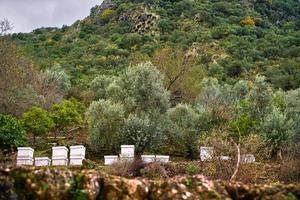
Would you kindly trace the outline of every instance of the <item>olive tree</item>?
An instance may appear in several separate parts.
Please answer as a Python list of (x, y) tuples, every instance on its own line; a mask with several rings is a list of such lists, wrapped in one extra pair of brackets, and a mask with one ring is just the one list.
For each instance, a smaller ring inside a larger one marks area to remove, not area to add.
[(200, 116), (199, 115), (190, 105), (182, 104), (178, 104), (177, 106), (168, 110), (168, 116), (171, 121), (175, 126), (174, 132), (175, 131), (179, 133), (175, 134), (178, 136), (177, 140), (179, 140), (183, 145), (183, 149), (180, 149), (185, 157), (193, 159), (197, 158), (199, 154), (199, 140), (200, 130), (198, 130), (197, 125)]
[(120, 142), (120, 134), (122, 130), (124, 124), (125, 118), (124, 106), (119, 103), (114, 103), (110, 100), (106, 100), (100, 99), (102, 100), (92, 102), (88, 110), (86, 115), (88, 124), (89, 132), (89, 141), (93, 150), (97, 152), (107, 153), (109, 154), (113, 153), (117, 153), (118, 149), (118, 146)]
[[(99, 152), (101, 148), (112, 151), (117, 148), (117, 142), (110, 141), (119, 141), (124, 144), (127, 143), (134, 144), (138, 152), (136, 153), (141, 153), (156, 142), (163, 132), (162, 122), (169, 107), (169, 93), (164, 87), (163, 82), (163, 78), (159, 71), (150, 63), (144, 63), (134, 66), (128, 67), (123, 74), (113, 80), (109, 80), (104, 77), (96, 78), (93, 83), (93, 89), (96, 93), (96, 96), (104, 98), (92, 103), (87, 114), (87, 118), (89, 126), (90, 136), (90, 141), (95, 150)], [(109, 135), (106, 141), (104, 134)], [(97, 94), (98, 90), (100, 94)]]
[(296, 122), (292, 119), (287, 117), (286, 113), (281, 112), (278, 108), (274, 107), (273, 107), (272, 111), (268, 114), (266, 116), (263, 121), (262, 121), (260, 126), (260, 130), (263, 135), (267, 140), (272, 148), (273, 153), (273, 157), (276, 153), (280, 153), (282, 148), (285, 146), (283, 145), (289, 144), (292, 140), (295, 133), (294, 133)]

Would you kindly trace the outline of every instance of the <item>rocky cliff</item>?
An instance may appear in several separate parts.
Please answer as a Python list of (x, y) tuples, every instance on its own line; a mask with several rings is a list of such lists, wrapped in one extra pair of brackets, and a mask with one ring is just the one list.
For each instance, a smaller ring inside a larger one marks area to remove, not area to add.
[(0, 199), (53, 199), (57, 200), (62, 199), (153, 199), (276, 199), (280, 200), (289, 199), (300, 199), (300, 185), (286, 185), (282, 184), (266, 185), (246, 185), (238, 182), (216, 181), (211, 181), (200, 175), (188, 177), (175, 177), (171, 179), (156, 181), (144, 179), (129, 179), (107, 175), (95, 170), (74, 170), (63, 168), (19, 168), (15, 169), (4, 169), (0, 170)]

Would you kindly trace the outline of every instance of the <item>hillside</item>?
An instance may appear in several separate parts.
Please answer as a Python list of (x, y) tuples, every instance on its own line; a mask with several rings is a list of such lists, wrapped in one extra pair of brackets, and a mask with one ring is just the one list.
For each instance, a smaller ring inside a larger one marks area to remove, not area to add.
[(242, 78), (252, 80), (255, 75), (259, 73), (265, 75), (275, 88), (281, 88), (285, 90), (298, 88), (300, 84), (300, 3), (296, 0), (233, 0), (229, 1), (199, 0), (129, 0), (125, 1), (115, 0), (106, 0), (103, 4), (92, 8), (90, 15), (80, 21), (76, 21), (73, 25), (60, 28), (39, 28), (28, 34), (13, 34), (13, 40), (22, 47), (26, 55), (30, 56), (43, 69), (47, 69), (58, 63), (64, 68), (71, 77), (73, 86), (83, 89), (88, 87), (91, 80), (97, 75), (101, 74), (114, 75), (118, 74), (131, 63), (135, 64), (143, 61), (156, 59), (162, 48), (180, 49), (187, 55), (195, 55), (198, 75), (188, 84), (192, 85), (201, 81), (203, 76), (212, 76), (229, 83), (233, 83)]

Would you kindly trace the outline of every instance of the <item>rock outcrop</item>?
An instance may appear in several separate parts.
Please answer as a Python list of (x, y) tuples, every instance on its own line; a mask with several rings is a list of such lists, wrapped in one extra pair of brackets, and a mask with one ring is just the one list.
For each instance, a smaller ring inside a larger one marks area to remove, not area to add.
[(91, 9), (91, 11), (90, 16), (93, 17), (97, 16), (98, 15), (103, 15), (101, 14), (105, 11), (104, 10), (108, 9), (112, 9), (116, 6), (115, 5), (112, 1), (113, 0), (105, 0), (100, 4), (102, 5), (97, 5)]
[(156, 181), (144, 179), (128, 179), (120, 177), (112, 176), (93, 170), (85, 170), (61, 168), (18, 168), (10, 169), (0, 170), (0, 199), (53, 199), (57, 200), (62, 199), (139, 199), (232, 199), (276, 199), (280, 200), (289, 199), (300, 199), (300, 185), (286, 185), (282, 184), (266, 185), (246, 185), (238, 182), (216, 181), (211, 181), (200, 175), (188, 177), (175, 177), (171, 179)]

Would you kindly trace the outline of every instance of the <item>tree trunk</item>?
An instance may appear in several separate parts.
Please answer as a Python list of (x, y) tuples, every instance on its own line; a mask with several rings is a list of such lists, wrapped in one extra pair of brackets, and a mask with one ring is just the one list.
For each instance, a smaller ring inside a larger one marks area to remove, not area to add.
[(237, 150), (237, 159), (236, 168), (233, 174), (230, 179), (230, 180), (234, 180), (239, 170), (240, 162), (240, 144), (235, 144), (237, 143), (233, 142)]

